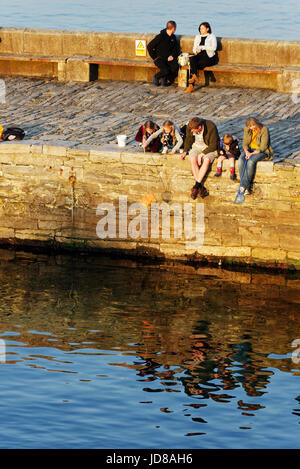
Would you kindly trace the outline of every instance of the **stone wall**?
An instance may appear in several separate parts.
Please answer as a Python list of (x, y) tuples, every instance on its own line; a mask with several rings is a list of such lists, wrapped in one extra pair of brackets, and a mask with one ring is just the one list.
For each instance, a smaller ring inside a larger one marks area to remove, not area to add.
[[(130, 60), (134, 59), (138, 62), (153, 61), (149, 58), (136, 57), (135, 42), (139, 38), (148, 42), (155, 36), (152, 34), (138, 33), (122, 33), (87, 31), (68, 31), (21, 28), (0, 28), (0, 54), (25, 56), (66, 58), (66, 62), (48, 62), (12, 60), (6, 60), (2, 57), (0, 63), (0, 74), (33, 76), (38, 77), (54, 77), (62, 81), (89, 81), (89, 64), (82, 62), (84, 57), (94, 57), (110, 59)], [(215, 81), (211, 81), (210, 86), (244, 86), (248, 87), (274, 89), (280, 92), (295, 92), (295, 84), (300, 75), (300, 41), (283, 41), (218, 37), (218, 50), (219, 64), (229, 64), (233, 66), (249, 65), (255, 67), (259, 66), (273, 69), (273, 73), (234, 72), (214, 72)], [(99, 79), (104, 79), (142, 81), (152, 81), (154, 71), (148, 68), (99, 65), (97, 75)], [(178, 36), (183, 52), (192, 52), (194, 36)]]
[[(193, 183), (189, 160), (182, 161), (178, 155), (174, 156), (123, 151), (115, 144), (94, 148), (80, 145), (48, 145), (33, 141), (26, 143), (1, 143), (0, 149), (0, 244), (39, 246), (85, 250), (117, 250), (124, 254), (141, 255), (189, 261), (235, 262), (268, 266), (300, 268), (300, 189), (300, 166), (287, 163), (274, 164), (268, 161), (258, 163), (254, 193), (240, 205), (233, 204), (239, 183), (229, 180), (229, 170), (225, 162), (222, 178), (214, 178), (214, 166), (205, 184), (211, 194), (203, 200), (191, 201), (190, 190)], [(156, 202), (165, 207), (182, 208), (182, 217), (186, 206), (193, 213), (193, 228), (189, 238), (184, 219), (181, 235), (174, 231), (175, 212), (170, 211), (171, 228), (169, 237), (163, 237), (161, 230), (158, 237), (153, 236), (150, 213)], [(99, 211), (99, 205), (104, 203), (115, 209), (116, 235), (98, 238), (96, 228), (109, 212)], [(126, 201), (127, 221), (119, 217), (119, 201)], [(133, 202), (144, 207), (143, 218), (140, 211), (134, 211)], [(196, 218), (197, 206), (199, 210), (199, 225)], [(192, 245), (187, 244), (197, 238), (197, 243)], [(148, 236), (143, 230), (148, 226)], [(195, 234), (199, 227), (199, 237)]]
[[(135, 39), (143, 39), (149, 42), (155, 35), (147, 33), (130, 33), (86, 31), (70, 31), (21, 28), (0, 28), (0, 54), (22, 54), (60, 57), (85, 56), (124, 59), (136, 58), (135, 53)], [(257, 39), (230, 38), (218, 37), (218, 44), (220, 63), (243, 64), (249, 64), (266, 66), (293, 67), (300, 66), (300, 41), (281, 41)], [(178, 35), (183, 53), (191, 51), (193, 46), (194, 35), (186, 36)]]

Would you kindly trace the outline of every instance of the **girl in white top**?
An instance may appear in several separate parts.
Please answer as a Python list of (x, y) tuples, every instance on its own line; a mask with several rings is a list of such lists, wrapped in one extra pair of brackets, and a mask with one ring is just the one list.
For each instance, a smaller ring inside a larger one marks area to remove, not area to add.
[(211, 32), (211, 28), (209, 23), (205, 22), (200, 24), (199, 29), (199, 34), (195, 35), (193, 50), (194, 56), (190, 57), (190, 61), (191, 77), (189, 81), (189, 86), (185, 92), (186, 93), (190, 93), (194, 91), (194, 85), (198, 83), (197, 71), (203, 69), (208, 66), (215, 65), (217, 61), (217, 56), (216, 52), (217, 46), (217, 40), (215, 35)]
[(146, 148), (152, 140), (159, 136), (161, 137), (162, 149), (162, 153), (165, 154), (167, 153), (174, 154), (179, 150), (183, 143), (183, 139), (182, 139), (179, 127), (171, 121), (167, 120), (163, 124), (162, 128), (161, 128), (155, 132), (147, 139), (145, 143), (143, 143), (143, 147)]

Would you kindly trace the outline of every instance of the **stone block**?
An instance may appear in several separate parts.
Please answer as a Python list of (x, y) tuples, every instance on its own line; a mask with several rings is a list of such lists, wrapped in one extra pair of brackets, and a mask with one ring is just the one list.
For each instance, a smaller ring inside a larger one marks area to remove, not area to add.
[(3, 173), (5, 177), (12, 178), (16, 176), (17, 177), (34, 177), (40, 174), (40, 168), (38, 168), (32, 165), (18, 165), (18, 166), (13, 164), (9, 165), (3, 164), (2, 167)]
[[(300, 252), (298, 251), (299, 252), (292, 251), (288, 251), (287, 255), (288, 259), (293, 260), (300, 261)], [(0, 233), (0, 238), (1, 236), (1, 231)]]
[(121, 162), (127, 164), (143, 165), (148, 166), (148, 165), (153, 166), (162, 166), (166, 157), (164, 155), (154, 154), (150, 156), (146, 154), (139, 152), (133, 153), (135, 152), (129, 153), (131, 152), (121, 152)]
[(65, 82), (67, 81), (66, 68), (66, 62), (61, 62), (61, 61), (57, 63), (57, 77), (59, 82)]
[(77, 57), (72, 57), (67, 60), (66, 64), (65, 73), (66, 81), (77, 82), (89, 82), (90, 80), (90, 66), (89, 64), (84, 62), (82, 58)]
[[(296, 97), (298, 97), (299, 93), (300, 68), (298, 65), (298, 69), (294, 69), (292, 68), (284, 70), (282, 74), (278, 75), (277, 80), (277, 90), (278, 92), (295, 94)], [(298, 54), (299, 52), (299, 47), (298, 49)]]
[(251, 248), (246, 246), (228, 247), (229, 248), (222, 246), (206, 246), (206, 245), (201, 248), (197, 250), (198, 253), (205, 256), (224, 257), (237, 258), (241, 258), (250, 257), (251, 255)]
[(257, 248), (253, 248), (251, 254), (253, 259), (257, 259), (265, 261), (282, 261), (286, 260), (287, 254), (288, 253), (284, 250), (280, 249), (276, 249), (256, 247)]
[(1, 228), (22, 229), (37, 229), (37, 219), (27, 218), (23, 216), (18, 217), (14, 216), (2, 216), (1, 219)]
[(63, 32), (58, 30), (29, 29), (24, 29), (24, 53), (29, 54), (33, 54), (37, 56), (46, 56), (63, 57), (63, 43), (62, 45)]
[(116, 151), (111, 152), (91, 150), (89, 153), (89, 157), (91, 162), (96, 163), (107, 163), (107, 164), (121, 161), (121, 153)]
[[(64, 31), (62, 37), (62, 54), (67, 57), (74, 56), (84, 55), (85, 56), (94, 55), (90, 53), (90, 37), (92, 33), (88, 31)], [(95, 55), (98, 56), (100, 55)]]
[(184, 69), (181, 66), (178, 73), (178, 87), (182, 88), (186, 88), (188, 83), (188, 70)]
[(109, 32), (93, 32), (95, 31), (89, 33), (89, 55), (96, 57), (108, 58), (112, 58), (111, 50), (111, 46), (113, 39), (113, 33)]
[(238, 221), (233, 218), (235, 217), (230, 217), (222, 216), (222, 213), (221, 215), (217, 215), (208, 218), (207, 229), (210, 230), (218, 231), (219, 230), (226, 233), (228, 232), (233, 233), (238, 233)]
[[(79, 163), (86, 163), (89, 161), (90, 155), (90, 151), (86, 150), (82, 150), (74, 148), (67, 148), (67, 158), (71, 159), (69, 160), (65, 160), (65, 164), (72, 164), (72, 162), (77, 160), (81, 162)], [(74, 164), (75, 166), (77, 165), (75, 164)]]
[(45, 231), (39, 230), (35, 231), (27, 230), (16, 230), (15, 234), (15, 238), (20, 240), (29, 241), (46, 241), (53, 240), (54, 238), (54, 231), (49, 230)]
[(65, 157), (67, 154), (67, 147), (65, 146), (60, 146), (58, 141), (58, 144), (56, 145), (49, 145), (47, 144), (43, 145), (43, 154), (46, 156)]
[[(0, 229), (0, 241), (2, 240), (13, 239), (14, 237), (14, 232), (15, 232), (14, 228), (6, 228), (1, 226)], [(2, 223), (1, 224), (2, 226)]]
[(249, 244), (247, 245), (247, 243), (242, 243), (242, 236), (238, 234), (234, 233), (226, 233), (222, 234), (222, 240), (221, 244), (224, 246), (229, 247), (238, 247), (243, 245), (249, 246)]
[(0, 154), (17, 154), (21, 153), (25, 154), (26, 153), (30, 153), (31, 149), (31, 144), (23, 143), (23, 141), (19, 141), (21, 142), (16, 142), (12, 143), (8, 142), (1, 142), (0, 145)]
[(257, 167), (256, 172), (257, 175), (261, 174), (265, 176), (275, 175), (274, 174), (274, 165), (273, 161), (261, 161), (257, 163)]
[(120, 185), (121, 181), (120, 177), (116, 174), (117, 175), (113, 175), (108, 173), (104, 173), (100, 171), (91, 171), (89, 170), (84, 172), (84, 181), (90, 183), (100, 183), (106, 185), (114, 184)]
[(20, 28), (1, 28), (1, 32), (0, 53), (3, 54), (22, 54), (24, 49), (24, 43), (23, 39), (24, 33), (24, 29)]
[(91, 240), (87, 240), (87, 246), (95, 248), (106, 249), (111, 250), (113, 249), (123, 251), (131, 251), (136, 250), (137, 244), (138, 243), (130, 241), (108, 240), (95, 239)]
[(290, 227), (285, 230), (285, 232), (279, 234), (279, 244), (282, 249), (300, 253), (300, 222), (299, 220), (299, 225), (296, 227)]

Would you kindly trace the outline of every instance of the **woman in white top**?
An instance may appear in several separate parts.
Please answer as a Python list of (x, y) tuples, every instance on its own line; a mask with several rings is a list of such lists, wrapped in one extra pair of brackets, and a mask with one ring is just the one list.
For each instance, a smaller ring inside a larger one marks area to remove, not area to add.
[(199, 34), (195, 35), (193, 50), (194, 56), (190, 57), (191, 77), (189, 81), (189, 86), (184, 93), (190, 93), (194, 91), (194, 85), (198, 83), (197, 71), (203, 69), (208, 66), (215, 65), (217, 61), (217, 56), (216, 52), (217, 46), (217, 40), (215, 35), (211, 31), (210, 23), (204, 22), (199, 25)]

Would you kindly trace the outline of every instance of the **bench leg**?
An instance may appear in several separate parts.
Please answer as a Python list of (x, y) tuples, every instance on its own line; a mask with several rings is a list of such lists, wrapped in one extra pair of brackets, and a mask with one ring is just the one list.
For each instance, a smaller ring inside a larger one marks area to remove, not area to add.
[(65, 81), (84, 82), (89, 82), (90, 80), (90, 64), (84, 62), (80, 59), (74, 58), (69, 58), (66, 63), (65, 76)]
[(186, 69), (179, 68), (178, 77), (178, 87), (185, 88), (188, 86), (188, 70)]
[(63, 82), (67, 81), (66, 80), (66, 63), (64, 62), (58, 62), (58, 81)]

